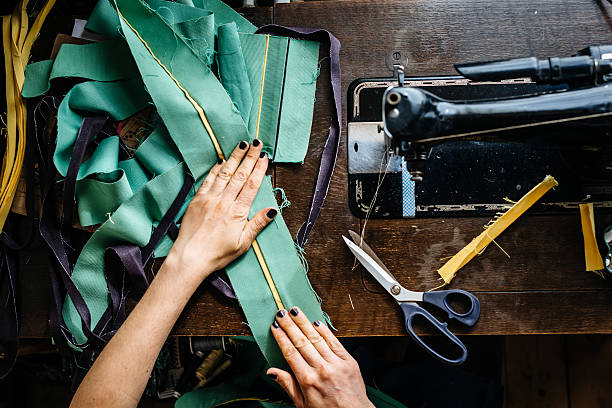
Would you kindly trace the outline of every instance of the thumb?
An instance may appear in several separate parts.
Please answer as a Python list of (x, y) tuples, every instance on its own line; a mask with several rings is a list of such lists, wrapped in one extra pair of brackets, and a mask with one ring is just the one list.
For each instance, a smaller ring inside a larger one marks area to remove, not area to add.
[(252, 243), (260, 232), (278, 215), (278, 210), (272, 207), (268, 207), (257, 212), (246, 225), (244, 231), (244, 238), (247, 243)]
[(285, 390), (296, 406), (303, 406), (303, 397), (299, 386), (293, 376), (289, 373), (283, 370), (275, 368), (269, 368), (266, 374), (273, 379)]

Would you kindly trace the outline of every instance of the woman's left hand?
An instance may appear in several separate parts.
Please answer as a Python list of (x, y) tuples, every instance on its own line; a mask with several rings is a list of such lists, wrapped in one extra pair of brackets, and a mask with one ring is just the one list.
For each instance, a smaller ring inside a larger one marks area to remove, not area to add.
[(250, 147), (244, 140), (237, 146), (227, 161), (219, 161), (211, 170), (191, 202), (183, 218), (178, 237), (165, 262), (173, 262), (174, 270), (198, 284), (214, 271), (221, 269), (248, 250), (258, 234), (277, 214), (277, 210), (272, 207), (262, 209), (249, 220), (248, 216), (253, 202), (265, 175), (269, 159), (262, 151), (262, 142), (256, 138)]

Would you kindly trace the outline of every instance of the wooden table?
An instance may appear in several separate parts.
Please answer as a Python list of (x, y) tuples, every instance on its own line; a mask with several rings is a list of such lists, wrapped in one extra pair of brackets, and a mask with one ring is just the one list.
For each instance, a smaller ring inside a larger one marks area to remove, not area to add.
[[(529, 56), (569, 55), (588, 45), (612, 43), (612, 7), (604, 1), (550, 0), (535, 3), (525, 0), (500, 1), (466, 0), (376, 0), (372, 1), (334, 1), (281, 4), (272, 9), (262, 7), (248, 13), (259, 24), (269, 22), (289, 26), (322, 27), (334, 33), (342, 43), (341, 59), (344, 109), (348, 84), (356, 78), (390, 76), (385, 60), (386, 53), (397, 50), (408, 56), (406, 75), (453, 74), (452, 63)], [(612, 287), (609, 280), (585, 271), (579, 214), (564, 216), (523, 216), (496, 240), (511, 255), (510, 260), (493, 245), (461, 270), (450, 286), (475, 292), (481, 302), (481, 319), (472, 330), (450, 324), (454, 331), (461, 334), (606, 333), (612, 333)], [(367, 276), (363, 285), (360, 270), (352, 270), (353, 260), (340, 237), (349, 229), (359, 230), (362, 222), (350, 213), (347, 200), (347, 171), (346, 134), (343, 130), (337, 166), (325, 207), (306, 247), (312, 285), (323, 300), (323, 308), (330, 316), (340, 336), (384, 336), (406, 335), (400, 310), (387, 294), (380, 294), (377, 283)], [(482, 231), (489, 218), (449, 218), (445, 219), (369, 220), (365, 237), (404, 286), (422, 291), (438, 285), (436, 270), (444, 263), (440, 259), (453, 255)], [(329, 63), (325, 60), (318, 83), (310, 147), (304, 165), (279, 165), (274, 170), (275, 184), (284, 188), (292, 204), (282, 213), (293, 235), (305, 219), (311, 199), (320, 156), (330, 124), (331, 91), (328, 83)], [(250, 333), (238, 305), (223, 298), (206, 285), (202, 285), (173, 330), (176, 335), (237, 335)], [(39, 336), (44, 330), (39, 323), (46, 317), (45, 295), (40, 293), (34, 301), (25, 300), (23, 335)], [(36, 267), (31, 265), (21, 279), (25, 284), (42, 275), (43, 264)], [(599, 231), (612, 222), (612, 217), (595, 215)]]

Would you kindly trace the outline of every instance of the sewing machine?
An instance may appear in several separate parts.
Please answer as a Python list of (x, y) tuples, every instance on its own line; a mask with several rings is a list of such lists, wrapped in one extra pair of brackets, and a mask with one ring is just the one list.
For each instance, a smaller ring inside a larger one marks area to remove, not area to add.
[(502, 211), (507, 203), (505, 197), (518, 199), (547, 174), (553, 174), (561, 185), (535, 206), (533, 211), (560, 212), (575, 211), (580, 202), (589, 201), (604, 209), (612, 209), (612, 143), (608, 142), (612, 115), (612, 88), (608, 84), (612, 67), (612, 46), (591, 46), (570, 57), (539, 59), (533, 57), (509, 60), (455, 65), (461, 76), (405, 78), (401, 61), (393, 63), (394, 79), (362, 79), (353, 82), (349, 88), (348, 137), (349, 201), (352, 212), (359, 217), (389, 218), (435, 216), (478, 215)]

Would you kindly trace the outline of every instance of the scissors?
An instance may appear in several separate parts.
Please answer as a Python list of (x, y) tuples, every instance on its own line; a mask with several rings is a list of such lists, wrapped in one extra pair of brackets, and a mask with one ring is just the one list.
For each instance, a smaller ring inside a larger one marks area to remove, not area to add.
[[(448, 323), (440, 321), (417, 303), (424, 303), (431, 304), (444, 311), (448, 314), (449, 319), (454, 319), (468, 326), (472, 326), (477, 322), (480, 312), (480, 304), (476, 296), (466, 291), (456, 289), (426, 292), (417, 292), (408, 290), (401, 286), (370, 247), (364, 242), (358, 234), (353, 231), (348, 231), (352, 239), (342, 236), (345, 242), (351, 251), (365, 268), (385, 289), (399, 304), (404, 314), (407, 332), (419, 345), (436, 358), (445, 363), (456, 365), (464, 362), (467, 357), (467, 350), (465, 346), (448, 328)], [(442, 334), (461, 350), (461, 356), (454, 358), (445, 357), (425, 343), (414, 331), (413, 322), (417, 315), (425, 318)], [(468, 301), (471, 306), (467, 312), (461, 313), (452, 308), (449, 302), (449, 296), (461, 298)]]

